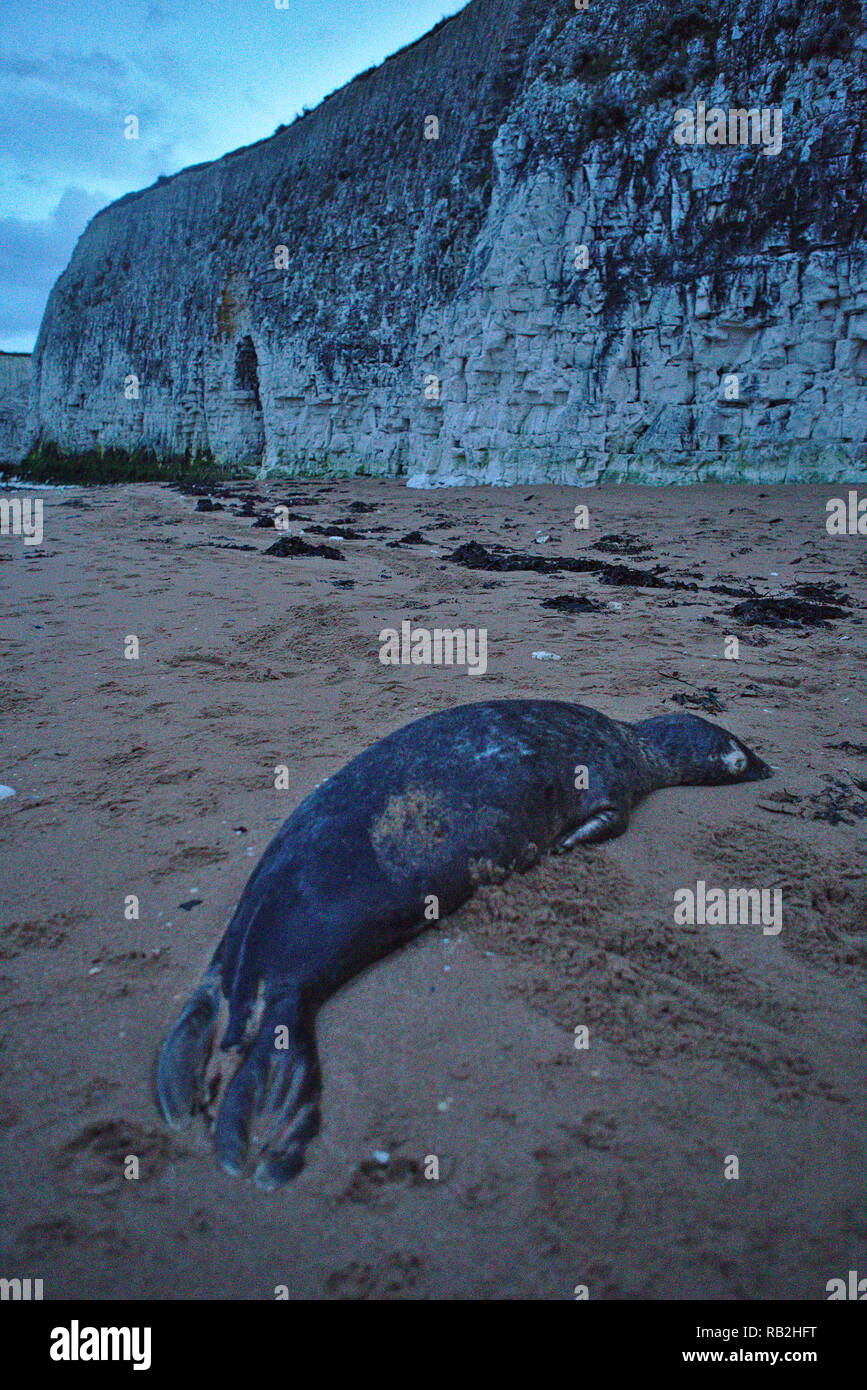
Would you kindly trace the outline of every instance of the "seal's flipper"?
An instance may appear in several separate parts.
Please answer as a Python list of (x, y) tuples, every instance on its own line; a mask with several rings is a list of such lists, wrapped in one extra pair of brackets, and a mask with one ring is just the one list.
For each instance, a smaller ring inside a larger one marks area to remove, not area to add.
[[(302, 1105), (291, 1108), (286, 1104), (280, 1115), (280, 1127), (275, 1141), (264, 1150), (255, 1174), (255, 1181), (262, 1190), (270, 1191), (294, 1179), (303, 1168), (306, 1145), (320, 1132), (320, 1114), (318, 1099), (312, 1099)], [(318, 1098), (319, 1082), (317, 1078), (313, 1091)]]
[(275, 1035), (274, 1061), (271, 1072), (271, 1083), (265, 1105), (272, 1122), (271, 1132), (263, 1148), (255, 1176), (256, 1184), (264, 1190), (272, 1190), (292, 1180), (303, 1169), (305, 1148), (320, 1130), (319, 1098), (321, 1087), (321, 1075), (314, 1034), (312, 1013), (304, 1009), (297, 998), (284, 1000), (275, 1015), (283, 1029), (278, 1039)]
[(258, 1032), (227, 1089), (214, 1131), (214, 1148), (219, 1163), (226, 1171), (237, 1175), (244, 1168), (253, 1118), (262, 1111), (272, 1124), (256, 1173), (257, 1184), (268, 1191), (290, 1181), (302, 1169), (304, 1148), (319, 1130), (320, 1073), (311, 1021), (303, 1009), (297, 993), (281, 991), (267, 1000)]
[(204, 1103), (205, 1072), (213, 1049), (221, 998), (219, 966), (214, 961), (195, 992), (188, 1001), (178, 1021), (165, 1040), (158, 1059), (156, 1079), (156, 1095), (162, 1115), (169, 1124), (178, 1127), (188, 1122)]
[(217, 1117), (213, 1139), (215, 1153), (220, 1166), (234, 1177), (241, 1173), (245, 1165), (249, 1140), (250, 1125), (266, 1083), (270, 1058), (267, 1050), (262, 1047), (260, 1034), (230, 1081)]
[(628, 825), (628, 815), (620, 808), (610, 804), (594, 810), (585, 820), (554, 847), (554, 853), (563, 853), (575, 845), (596, 843), (618, 836), (624, 832)]

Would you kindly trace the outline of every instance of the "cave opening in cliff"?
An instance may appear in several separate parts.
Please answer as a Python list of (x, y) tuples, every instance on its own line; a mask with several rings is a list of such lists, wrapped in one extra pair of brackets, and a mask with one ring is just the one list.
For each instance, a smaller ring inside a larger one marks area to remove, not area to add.
[(247, 335), (237, 344), (235, 359), (235, 385), (239, 390), (252, 392), (256, 399), (257, 404), (261, 405), (259, 391), (258, 360), (255, 347), (251, 337)]
[(234, 366), (235, 406), (237, 414), (234, 424), (239, 457), (245, 458), (260, 459), (264, 445), (264, 417), (261, 399), (257, 352), (251, 336), (247, 335), (237, 343)]

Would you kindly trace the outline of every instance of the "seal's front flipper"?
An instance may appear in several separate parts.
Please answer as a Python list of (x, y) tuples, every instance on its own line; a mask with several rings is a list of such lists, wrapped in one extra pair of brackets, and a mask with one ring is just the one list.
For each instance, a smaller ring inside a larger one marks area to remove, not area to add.
[(267, 1191), (284, 1184), (301, 1172), (305, 1147), (319, 1130), (320, 1073), (311, 1022), (295, 989), (281, 988), (267, 996), (260, 1027), (227, 1090), (214, 1131), (214, 1149), (220, 1165), (233, 1175), (243, 1171), (254, 1117), (261, 1112), (271, 1124), (256, 1172), (256, 1183)]
[(178, 1021), (165, 1040), (158, 1059), (156, 1079), (156, 1092), (159, 1108), (165, 1120), (176, 1128), (184, 1124), (204, 1105), (205, 1073), (213, 1048), (221, 999), (220, 971), (215, 957), (198, 988), (188, 1001)]
[(554, 846), (553, 852), (560, 854), (577, 844), (597, 843), (622, 834), (628, 826), (628, 816), (619, 808), (613, 805), (606, 805), (596, 809), (577, 827)]

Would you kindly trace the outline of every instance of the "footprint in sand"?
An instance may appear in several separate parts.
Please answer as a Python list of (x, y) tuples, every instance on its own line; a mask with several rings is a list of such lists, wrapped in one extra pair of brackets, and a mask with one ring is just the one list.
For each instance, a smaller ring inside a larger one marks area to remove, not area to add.
[(171, 1162), (181, 1157), (183, 1153), (173, 1138), (163, 1132), (145, 1129), (123, 1119), (99, 1121), (88, 1125), (66, 1144), (58, 1156), (57, 1163), (65, 1187), (81, 1195), (106, 1196), (119, 1192), (123, 1183), (128, 1180), (125, 1174), (127, 1160), (132, 1157), (138, 1160), (138, 1181), (151, 1181), (162, 1173)]

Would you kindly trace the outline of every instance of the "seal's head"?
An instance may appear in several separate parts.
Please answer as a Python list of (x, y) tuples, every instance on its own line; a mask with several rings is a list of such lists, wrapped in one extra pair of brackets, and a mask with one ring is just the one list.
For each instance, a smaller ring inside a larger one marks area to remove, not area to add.
[(722, 727), (694, 715), (678, 714), (658, 717), (637, 723), (634, 728), (649, 763), (669, 785), (682, 784), (706, 785), (761, 780), (773, 776), (772, 769), (738, 739)]

